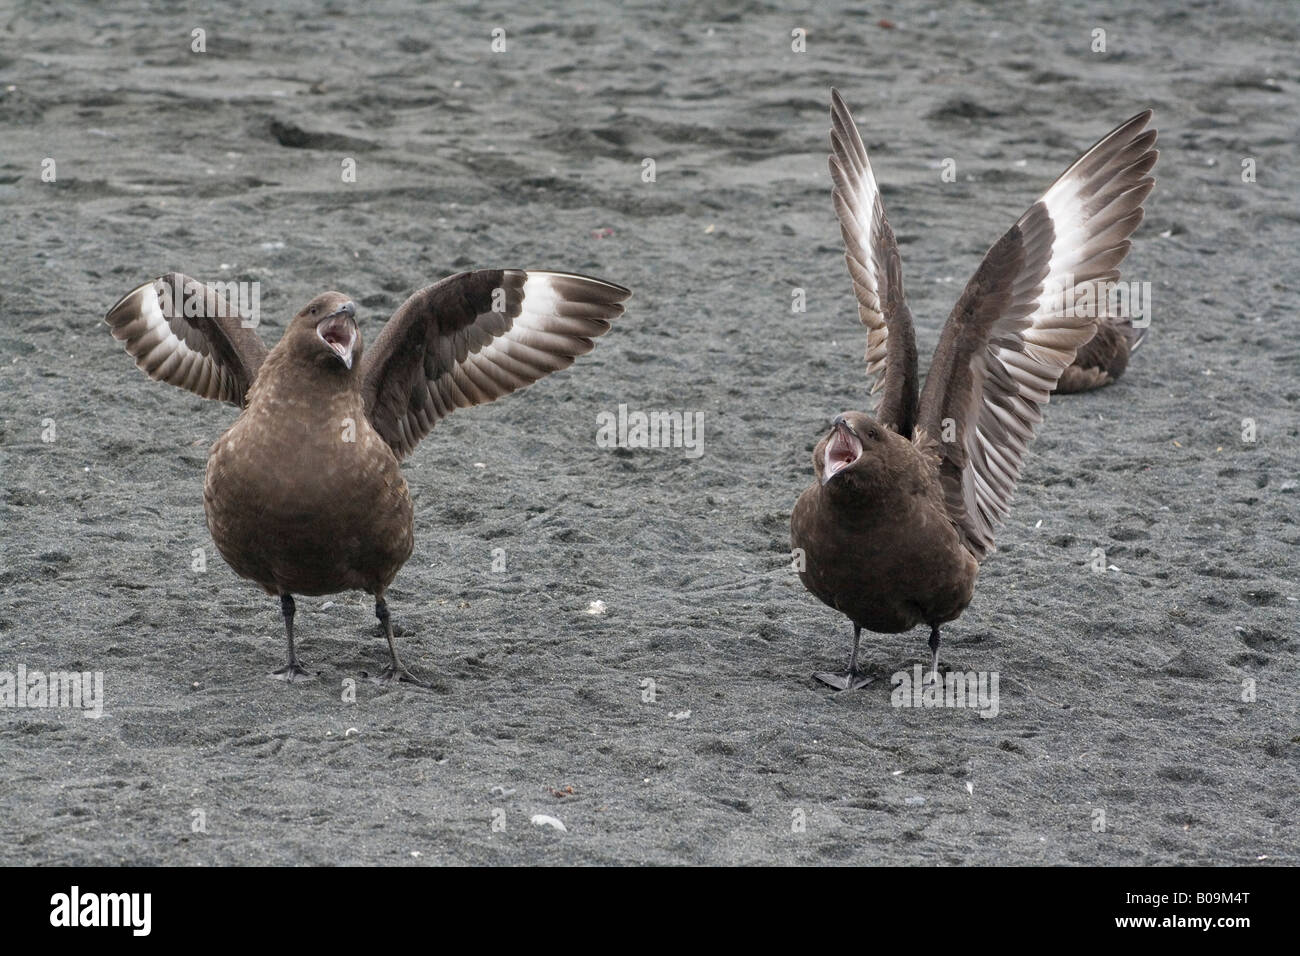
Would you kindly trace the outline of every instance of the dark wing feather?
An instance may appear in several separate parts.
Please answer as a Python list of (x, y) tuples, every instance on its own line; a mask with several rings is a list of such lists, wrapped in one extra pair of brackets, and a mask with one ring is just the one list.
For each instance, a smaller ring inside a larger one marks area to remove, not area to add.
[(848, 109), (838, 91), (832, 90), (832, 154), (828, 162), (833, 184), (833, 201), (845, 247), (845, 257), (858, 303), (860, 319), (869, 332), (866, 353), (867, 374), (872, 378), (871, 392), (880, 394), (874, 417), (906, 437), (912, 437), (918, 402), (918, 369), (912, 318), (905, 301), (901, 262), (895, 237), (890, 227), (864, 145)]
[(371, 423), (400, 458), (407, 456), (436, 423), (456, 409), (488, 403), (564, 368), (594, 347), (593, 339), (607, 332), (610, 321), (621, 315), (630, 290), (602, 280), (565, 273), (513, 270), (485, 270), (457, 274), (413, 294), (389, 320), (373, 346), (363, 354), (363, 397)]
[(204, 398), (220, 400), (243, 407), (247, 393), (268, 351), (253, 327), (244, 324), (255, 320), (256, 316), (242, 316), (230, 302), (222, 284), (206, 285), (181, 273), (171, 273), (140, 285), (121, 298), (104, 317), (114, 337), (123, 342), (127, 351), (151, 378), (184, 388)]
[(1143, 132), (1152, 115), (1146, 110), (1115, 129), (1077, 160), (988, 253), (958, 301), (942, 333), (922, 396), (918, 434), (940, 458), (940, 475), (948, 510), (971, 552), (979, 559), (992, 550), (994, 530), (1007, 514), (1027, 446), (1058, 379), (1096, 330), (1096, 315), (1070, 307), (1078, 301), (1105, 302), (1102, 283), (1119, 279), (1118, 267), (1130, 248), (1129, 237), (1143, 217), (1142, 204), (1155, 182), (1148, 174), (1156, 163), (1155, 130)]

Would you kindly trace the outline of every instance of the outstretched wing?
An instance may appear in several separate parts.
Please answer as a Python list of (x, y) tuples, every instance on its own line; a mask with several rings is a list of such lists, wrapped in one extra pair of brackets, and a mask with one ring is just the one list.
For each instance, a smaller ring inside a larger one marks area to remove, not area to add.
[(363, 397), (371, 424), (401, 458), (406, 457), (437, 422), (455, 410), (491, 402), (568, 366), (595, 346), (592, 340), (608, 331), (612, 320), (621, 315), (630, 290), (599, 279), (567, 273), (512, 270), (484, 270), (457, 274), (413, 294), (390, 319), (372, 347), (363, 353)]
[(244, 326), (245, 319), (228, 300), (225, 288), (210, 286), (179, 273), (171, 273), (141, 285), (124, 295), (104, 317), (114, 337), (125, 343), (126, 350), (151, 378), (189, 390), (204, 398), (220, 400), (242, 407), (248, 391), (268, 351), (254, 328)]
[(881, 393), (874, 417), (910, 438), (915, 424), (918, 396), (918, 369), (912, 318), (905, 301), (901, 262), (895, 237), (887, 220), (874, 174), (853, 118), (838, 91), (832, 89), (832, 154), (829, 159), (833, 201), (845, 247), (845, 257), (858, 303), (860, 319), (868, 331), (866, 362), (872, 393)]
[(1128, 239), (1143, 217), (1142, 204), (1155, 182), (1148, 174), (1157, 160), (1156, 131), (1144, 131), (1153, 114), (1148, 110), (1120, 125), (1079, 158), (989, 251), (958, 301), (942, 333), (921, 399), (920, 430), (938, 456), (948, 511), (972, 553), (980, 559), (993, 548), (994, 529), (1006, 516), (1027, 446), (1058, 379), (1096, 330), (1096, 308), (1075, 306), (1106, 301), (1103, 283), (1119, 279), (1118, 267), (1131, 247)]

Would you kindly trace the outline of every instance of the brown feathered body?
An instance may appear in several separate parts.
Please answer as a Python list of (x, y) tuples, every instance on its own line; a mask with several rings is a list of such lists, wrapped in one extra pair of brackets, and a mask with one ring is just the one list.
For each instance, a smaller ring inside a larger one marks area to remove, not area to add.
[(1137, 350), (1145, 336), (1145, 329), (1135, 329), (1128, 319), (1102, 318), (1097, 324), (1097, 331), (1093, 338), (1079, 349), (1075, 361), (1061, 375), (1055, 392), (1065, 394), (1087, 391), (1113, 383), (1126, 371), (1131, 354)]
[(205, 473), (204, 500), (208, 526), (219, 551), (236, 573), (255, 582), (272, 594), (322, 595), (357, 589), (381, 596), (413, 552), (413, 507), (395, 454), (370, 424), (361, 396), (359, 366), (349, 371), (306, 343), (291, 329), (266, 359), (249, 393), (248, 407), (213, 446)]
[(814, 595), (855, 622), (855, 644), (848, 675), (817, 675), (841, 691), (861, 686), (856, 668), (861, 629), (891, 634), (930, 624), (931, 679), (937, 679), (939, 626), (958, 617), (971, 600), (980, 561), (993, 551), (995, 529), (1006, 519), (1025, 455), (1052, 392), (1095, 387), (1118, 378), (1141, 338), (1128, 322), (1065, 307), (1078, 302), (1106, 303), (1108, 283), (1115, 283), (1154, 181), (1149, 175), (1158, 156), (1147, 110), (1112, 130), (1076, 160), (988, 251), (949, 315), (921, 390), (911, 316), (907, 307), (899, 252), (862, 139), (842, 98), (833, 90), (830, 170), (833, 200), (861, 322), (867, 331), (866, 366), (878, 398), (875, 417), (857, 411), (841, 413), (814, 452), (816, 479), (795, 504), (791, 522), (792, 546), (803, 556), (802, 582)]
[(391, 663), (379, 679), (421, 683), (400, 663), (385, 592), (413, 551), (413, 507), (398, 463), (453, 410), (492, 402), (574, 363), (620, 314), (630, 291), (619, 285), (572, 273), (497, 269), (458, 273), (410, 295), (364, 354), (354, 303), (339, 291), (319, 294), (294, 316), (279, 343), (270, 352), (256, 331), (257, 317), (239, 312), (229, 299), (230, 284), (208, 285), (176, 272), (145, 283), (121, 297), (104, 318), (113, 333), (149, 377), (242, 408), (239, 419), (212, 447), (203, 491), (207, 523), (218, 550), (235, 572), (279, 597), (288, 647), (288, 664), (271, 675), (287, 681), (311, 677), (297, 657), (294, 642), (294, 594), (316, 596), (360, 589), (375, 596), (375, 613), (389, 645)]
[(860, 415), (854, 427), (866, 437), (863, 460), (834, 481), (822, 483), (826, 438), (819, 443), (813, 457), (817, 478), (798, 499), (791, 520), (792, 545), (803, 555), (802, 582), (810, 592), (866, 630), (897, 634), (923, 623), (935, 627), (957, 618), (972, 599), (979, 564), (963, 545), (947, 511), (934, 459), (918, 450), (912, 442)]

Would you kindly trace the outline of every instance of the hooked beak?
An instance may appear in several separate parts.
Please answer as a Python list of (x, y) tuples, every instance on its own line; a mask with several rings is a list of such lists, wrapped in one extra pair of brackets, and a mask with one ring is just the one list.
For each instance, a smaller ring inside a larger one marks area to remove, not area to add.
[(355, 318), (355, 305), (350, 301), (343, 304), (339, 309), (322, 319), (316, 329), (318, 337), (333, 351), (337, 354), (347, 369), (352, 370), (355, 349), (359, 336)]
[(861, 441), (843, 416), (837, 416), (832, 423), (833, 428), (825, 449), (823, 462), (822, 485), (826, 484), (837, 474), (855, 464), (863, 454), (863, 446)]

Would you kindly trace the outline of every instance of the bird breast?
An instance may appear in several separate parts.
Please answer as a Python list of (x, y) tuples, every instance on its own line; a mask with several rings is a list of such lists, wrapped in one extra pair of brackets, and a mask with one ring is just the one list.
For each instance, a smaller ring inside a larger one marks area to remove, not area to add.
[(207, 468), (204, 499), (210, 513), (236, 510), (277, 527), (305, 520), (322, 536), (339, 535), (350, 537), (390, 515), (396, 526), (409, 525), (411, 508), (407, 489), (395, 456), (367, 420), (359, 396), (348, 394), (310, 401), (298, 396), (283, 397), (267, 390), (214, 445)]

